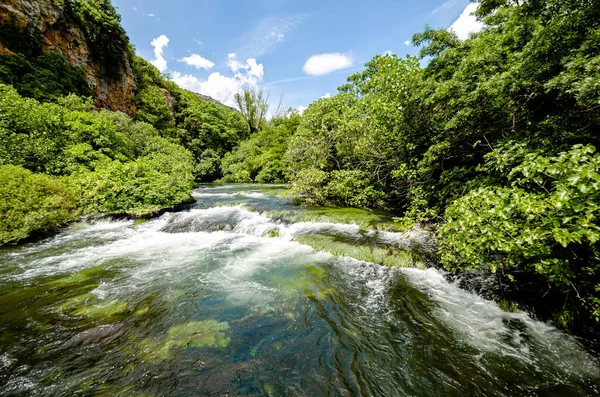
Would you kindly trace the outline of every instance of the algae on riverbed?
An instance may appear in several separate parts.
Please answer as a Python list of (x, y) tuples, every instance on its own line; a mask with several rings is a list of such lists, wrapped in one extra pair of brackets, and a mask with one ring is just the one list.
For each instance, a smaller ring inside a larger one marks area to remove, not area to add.
[(367, 262), (375, 263), (387, 266), (400, 267), (410, 267), (425, 268), (425, 264), (421, 261), (415, 258), (413, 254), (393, 247), (384, 248), (386, 247), (355, 244), (349, 242), (341, 241), (335, 237), (316, 234), (299, 235), (296, 239), (299, 243), (308, 245), (318, 251), (326, 252), (336, 256), (344, 256)]
[[(393, 231), (400, 231), (390, 215), (382, 212), (365, 209), (338, 207), (319, 207), (295, 206), (288, 209), (270, 210), (263, 212), (263, 215), (275, 220), (280, 220), (287, 223), (306, 222), (323, 222), (345, 224), (354, 224), (359, 226), (361, 230), (369, 230), (371, 229)], [(250, 206), (246, 206), (250, 209), (255, 210), (261, 209)]]
[(168, 331), (164, 336), (156, 339), (148, 338), (141, 341), (138, 346), (141, 353), (141, 357), (148, 361), (166, 360), (170, 358), (174, 349), (197, 348), (207, 347), (212, 348), (226, 348), (232, 339), (225, 332), (229, 330), (229, 324), (226, 322), (219, 322), (212, 319), (203, 321), (193, 321), (173, 326)]

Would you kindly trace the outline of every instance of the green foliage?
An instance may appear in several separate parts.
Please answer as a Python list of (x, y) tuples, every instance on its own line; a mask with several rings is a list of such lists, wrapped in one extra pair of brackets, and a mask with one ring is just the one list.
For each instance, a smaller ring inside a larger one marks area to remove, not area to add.
[(223, 158), (222, 165), (223, 175), (222, 182), (247, 182), (270, 183), (282, 183), (287, 181), (287, 165), (284, 158), (291, 137), (297, 129), (301, 118), (297, 112), (289, 111), (282, 116), (273, 119), (260, 130), (252, 135), (246, 140), (241, 142), (237, 148)]
[(233, 149), (242, 140), (248, 136), (248, 127), (241, 115), (224, 106), (201, 99), (191, 93), (185, 93), (186, 105), (178, 116), (181, 121), (179, 126), (185, 129), (180, 136), (180, 141), (183, 146), (190, 150), (198, 161), (197, 178), (203, 181), (210, 181), (220, 176), (221, 171), (218, 167), (216, 158), (222, 156)]
[(321, 205), (326, 203), (326, 196), (323, 189), (326, 184), (328, 173), (318, 169), (310, 168), (306, 168), (296, 172), (291, 189), (291, 193), (299, 196), (303, 198), (307, 204), (314, 205)]
[[(341, 93), (329, 99), (323, 99), (311, 105), (304, 115), (297, 133), (291, 141), (287, 155), (294, 174), (301, 175), (301, 169), (309, 168), (332, 172), (349, 171), (363, 180), (356, 186), (347, 189), (341, 201), (355, 205), (372, 205), (402, 207), (406, 201), (411, 199), (416, 191), (408, 188), (417, 184), (413, 181), (421, 176), (417, 169), (418, 153), (424, 149), (431, 118), (426, 111), (429, 106), (421, 95), (428, 92), (418, 60), (413, 58), (400, 59), (395, 56), (377, 56), (367, 64), (365, 71), (350, 78), (350, 83), (340, 88)], [(354, 200), (348, 196), (353, 191), (360, 195), (362, 190), (358, 185), (373, 187), (370, 198), (361, 197)], [(333, 193), (339, 192), (339, 183), (337, 188), (328, 190)], [(379, 199), (386, 195), (386, 202)], [(331, 200), (340, 200), (332, 195)], [(327, 191), (323, 192), (327, 200)], [(349, 184), (351, 179), (345, 178)]]
[(467, 191), (493, 183), (504, 183), (507, 176), (500, 172), (480, 172), (488, 152), (508, 141), (527, 142), (528, 146), (551, 149), (555, 153), (577, 143), (599, 144), (596, 132), (599, 127), (597, 85), (599, 71), (597, 67), (599, 10), (589, 1), (566, 2), (557, 0), (549, 2), (504, 2), (484, 1), (480, 15), (489, 24), (486, 29), (464, 42), (444, 30), (427, 29), (413, 38), (416, 44), (426, 44), (421, 54), (430, 58), (427, 68), (421, 68), (418, 60), (410, 58), (403, 60), (393, 56), (376, 57), (366, 65), (365, 71), (351, 77), (334, 98), (317, 101), (305, 112), (302, 123), (290, 146), (289, 159), (294, 169), (313, 168), (324, 170), (358, 170), (366, 172), (373, 186), (380, 185), (386, 194), (385, 204), (415, 217), (431, 208), (428, 218), (432, 219), (447, 205)]
[(67, 94), (71, 93), (83, 96), (88, 96), (92, 93), (82, 68), (71, 66), (65, 57), (58, 51), (43, 52), (34, 58), (26, 58), (23, 54), (9, 55), (0, 54), (0, 83), (13, 85), (21, 95), (43, 101), (50, 101)]
[[(33, 171), (66, 176), (62, 179), (72, 190), (75, 198), (68, 196), (85, 212), (125, 213), (136, 216), (150, 215), (189, 200), (193, 182), (194, 160), (190, 152), (179, 145), (159, 136), (159, 132), (149, 124), (131, 120), (125, 113), (91, 110), (91, 101), (71, 95), (57, 99), (58, 104), (39, 102), (35, 100), (21, 97), (12, 87), (0, 85), (0, 165), (17, 165)], [(61, 226), (59, 221), (46, 226), (24, 229), (23, 235), (35, 230), (49, 230)], [(42, 184), (49, 185), (44, 178), (51, 178), (41, 174)], [(17, 185), (11, 185), (10, 191)]]
[(33, 232), (47, 232), (55, 229), (74, 219), (76, 203), (71, 192), (61, 183), (54, 178), (41, 174), (36, 174), (17, 166), (5, 165), (0, 167), (0, 244), (19, 241), (27, 237)]
[(56, 103), (70, 111), (89, 112), (94, 109), (94, 103), (92, 98), (90, 97), (87, 98), (81, 97), (71, 93), (66, 96), (62, 96), (56, 99)]
[(555, 157), (547, 157), (532, 153), (526, 156), (524, 162), (511, 171), (509, 177), (512, 183), (507, 187), (486, 187), (475, 190), (454, 202), (446, 211), (446, 224), (440, 229), (442, 261), (448, 269), (457, 269), (489, 267), (493, 272), (499, 270), (507, 274), (524, 267), (545, 277), (549, 285), (575, 297), (598, 319), (600, 318), (599, 302), (600, 250), (600, 157), (592, 146), (577, 145), (568, 152), (564, 152)]
[(155, 86), (150, 86), (143, 89), (136, 97), (136, 105), (139, 109), (135, 116), (136, 120), (147, 122), (159, 130), (167, 130), (175, 128), (175, 120), (171, 111), (171, 110), (167, 104), (168, 92)]
[(93, 172), (82, 171), (75, 173), (66, 179), (66, 183), (74, 190), (83, 208), (89, 212), (102, 212), (114, 214), (125, 213), (134, 216), (143, 217), (155, 214), (162, 210), (190, 200), (190, 193), (193, 186), (193, 159), (190, 153), (180, 146), (169, 142), (163, 138), (155, 138), (147, 144), (145, 150), (147, 154), (133, 161), (127, 162), (122, 162), (118, 160), (108, 161), (98, 164)]
[(62, 120), (63, 110), (60, 106), (48, 103), (42, 104), (35, 100), (21, 97), (12, 87), (0, 84), (0, 165), (11, 164), (21, 166), (35, 172), (46, 172), (51, 173), (59, 164), (62, 150), (68, 145), (68, 136)]
[(158, 132), (151, 126), (146, 123), (133, 121), (123, 113), (106, 111), (91, 111), (91, 101), (73, 95), (56, 99), (59, 104), (41, 103), (35, 100), (21, 97), (13, 88), (0, 84), (0, 164), (11, 164), (20, 165), (33, 171), (60, 175), (69, 174), (82, 167), (90, 170), (94, 168), (94, 162), (106, 159), (130, 160), (142, 156), (150, 138), (158, 136)]
[(210, 181), (218, 178), (221, 172), (221, 159), (218, 152), (212, 149), (206, 149), (200, 156), (197, 162), (195, 173), (198, 179)]
[(132, 60), (132, 67), (135, 80), (138, 87), (142, 89), (146, 88), (152, 85), (161, 87), (164, 83), (164, 79), (161, 75), (158, 69), (149, 62), (142, 58), (138, 56), (134, 56)]
[[(137, 113), (134, 118), (151, 124), (158, 130), (161, 136), (176, 140), (193, 154), (194, 160), (197, 165), (194, 170), (195, 180), (207, 182), (216, 180), (221, 177), (223, 173), (221, 167), (223, 155), (232, 150), (244, 139), (248, 137), (249, 128), (241, 114), (223, 105), (204, 99), (193, 93), (182, 89), (164, 76), (150, 63), (138, 57), (134, 57), (133, 66), (134, 75), (138, 88), (134, 101), (137, 108)], [(248, 181), (249, 177), (242, 180)]]
[(324, 190), (327, 197), (341, 204), (358, 207), (375, 207), (383, 198), (385, 194), (375, 186), (372, 186), (371, 182), (366, 174), (357, 170), (337, 170), (331, 172), (326, 186)]
[(424, 31), (414, 35), (412, 41), (414, 45), (419, 46), (427, 43), (427, 45), (421, 48), (420, 55), (422, 58), (429, 56), (436, 57), (448, 49), (457, 47), (461, 44), (455, 33), (442, 29), (435, 30), (428, 26), (426, 26)]
[(107, 70), (114, 73), (119, 72), (119, 66), (121, 65), (125, 55), (129, 52), (129, 40), (124, 29), (121, 25), (121, 17), (117, 12), (110, 0), (68, 0), (67, 4), (69, 12), (74, 16), (81, 26), (90, 42), (94, 57), (102, 61)]
[(365, 173), (357, 170), (336, 170), (329, 173), (315, 169), (304, 169), (296, 174), (294, 182), (291, 189), (291, 193), (304, 198), (305, 202), (313, 205), (334, 204), (338, 204), (355, 207), (376, 207), (384, 197), (385, 193), (373, 186)]

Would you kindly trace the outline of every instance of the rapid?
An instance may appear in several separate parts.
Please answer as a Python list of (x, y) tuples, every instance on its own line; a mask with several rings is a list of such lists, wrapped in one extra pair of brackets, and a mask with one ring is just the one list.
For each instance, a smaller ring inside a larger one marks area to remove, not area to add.
[(459, 288), (440, 271), (427, 266), (431, 240), (423, 231), (400, 232), (387, 227), (388, 215), (353, 209), (298, 208), (282, 197), (284, 186), (227, 185), (201, 187), (194, 192), (196, 202), (177, 212), (169, 212), (145, 222), (120, 219), (94, 219), (78, 222), (59, 234), (39, 241), (0, 249), (0, 396), (93, 396), (97, 395), (156, 396), (234, 395), (255, 396), (590, 396), (600, 394), (600, 359), (575, 338), (523, 313), (505, 313), (494, 303)]

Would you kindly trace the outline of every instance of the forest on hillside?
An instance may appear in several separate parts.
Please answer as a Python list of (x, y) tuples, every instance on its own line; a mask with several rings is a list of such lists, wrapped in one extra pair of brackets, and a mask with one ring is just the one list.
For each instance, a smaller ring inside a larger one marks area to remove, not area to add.
[[(68, 64), (59, 52), (40, 52), (31, 33), (12, 28), (8, 45), (16, 55), (0, 55), (0, 243), (16, 242), (36, 233), (53, 230), (86, 213), (127, 214), (144, 218), (187, 201), (194, 185), (201, 182), (289, 183), (294, 201), (306, 205), (337, 205), (383, 209), (393, 212), (402, 226), (424, 225), (437, 230), (440, 264), (454, 272), (481, 270), (497, 274), (521, 302), (539, 305), (542, 298), (551, 303), (539, 313), (564, 328), (597, 328), (600, 318), (600, 156), (597, 152), (600, 128), (600, 2), (589, 0), (481, 0), (477, 15), (487, 26), (463, 42), (447, 30), (428, 27), (413, 36), (413, 43), (421, 48), (420, 57), (375, 56), (333, 96), (316, 101), (301, 115), (292, 109), (267, 120), (264, 99), (256, 90), (239, 95), (240, 112), (205, 100), (177, 86), (146, 61), (136, 56), (120, 24), (120, 17), (109, 1), (75, 0), (71, 12), (85, 22), (86, 31), (104, 60), (131, 52), (137, 89), (134, 99), (137, 111), (132, 115), (94, 108), (82, 71)], [(0, 37), (6, 41), (9, 35), (6, 27)]]

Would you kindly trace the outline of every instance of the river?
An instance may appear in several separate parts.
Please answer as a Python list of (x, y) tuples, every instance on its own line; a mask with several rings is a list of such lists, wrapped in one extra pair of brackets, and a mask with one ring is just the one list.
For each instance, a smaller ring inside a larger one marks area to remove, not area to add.
[[(228, 186), (202, 186), (193, 193), (197, 201), (183, 210), (145, 221), (99, 219), (79, 222), (59, 234), (37, 242), (0, 249), (0, 396), (193, 396), (200, 395), (301, 396), (591, 396), (600, 394), (600, 362), (573, 337), (521, 313), (505, 313), (496, 304), (456, 287), (440, 271), (426, 267), (427, 235), (419, 232), (403, 233), (386, 228), (386, 215), (356, 209), (297, 208), (281, 196), (283, 186), (232, 185)], [(401, 267), (382, 266), (373, 262), (395, 264)]]

